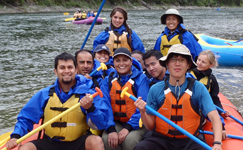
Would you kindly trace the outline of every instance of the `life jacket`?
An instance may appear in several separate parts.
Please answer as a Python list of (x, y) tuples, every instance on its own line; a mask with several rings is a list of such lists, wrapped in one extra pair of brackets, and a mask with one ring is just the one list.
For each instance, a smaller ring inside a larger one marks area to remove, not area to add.
[[(189, 82), (187, 87), (184, 93), (178, 98), (179, 100), (176, 99), (175, 93), (173, 93), (166, 82), (164, 90), (165, 98), (165, 99), (161, 107), (159, 108), (158, 113), (162, 114), (164, 116), (172, 121), (179, 126), (184, 129), (188, 132), (194, 135), (197, 135), (202, 123), (202, 118), (198, 109), (197, 111), (194, 106), (191, 99), (192, 93), (192, 88), (194, 84), (195, 80), (196, 79), (188, 78)], [(156, 131), (160, 133), (169, 137), (182, 138), (189, 138), (180, 132), (158, 117), (156, 117)]]
[[(79, 107), (74, 110), (70, 112), (50, 125), (45, 128), (45, 134), (49, 136), (50, 138), (54, 139), (58, 139), (62, 141), (73, 141), (80, 137), (81, 136), (86, 134), (86, 132), (89, 128), (89, 127), (86, 122), (86, 117), (84, 113), (82, 111), (80, 107)], [(44, 110), (44, 123), (48, 122), (50, 120), (69, 108), (73, 106), (79, 102), (79, 99), (80, 95), (74, 95), (69, 98), (65, 103), (62, 103), (59, 98), (56, 94), (55, 92), (55, 88), (54, 87), (50, 89), (49, 95), (50, 97), (46, 106)]]
[(119, 33), (115, 32), (114, 33), (111, 29), (109, 32), (108, 30), (109, 36), (109, 38), (105, 45), (108, 47), (109, 47), (109, 49), (111, 52), (111, 56), (113, 56), (114, 51), (118, 48), (123, 47), (127, 48), (131, 53), (132, 51), (132, 49), (128, 42), (128, 36), (127, 38), (128, 33), (124, 31), (121, 35)]
[[(198, 38), (190, 31), (185, 29), (181, 29), (179, 30), (180, 32), (176, 35), (169, 41), (168, 40), (167, 36), (165, 33), (161, 38), (161, 43), (160, 47), (161, 53), (164, 55), (162, 56), (166, 56), (170, 47), (175, 44), (183, 44), (183, 39), (182, 34), (183, 34), (187, 31), (191, 33), (196, 40), (198, 41)], [(164, 33), (163, 31), (162, 33)]]
[[(115, 121), (128, 122), (132, 115), (135, 113), (136, 109), (135, 105), (133, 100), (126, 96), (125, 95), (122, 99), (120, 96), (122, 91), (125, 87), (128, 87), (128, 91), (127, 92), (136, 97), (137, 94), (134, 89), (134, 81), (133, 79), (129, 79), (125, 84), (126, 85), (122, 85), (122, 83), (115, 77), (111, 82), (110, 94), (112, 110), (113, 110), (114, 119)], [(113, 73), (109, 74), (113, 76)]]
[[(205, 85), (205, 87), (208, 89), (209, 93), (211, 89), (212, 77), (211, 79), (212, 74), (209, 75), (211, 76), (205, 76), (205, 77), (200, 79), (199, 82), (200, 82)], [(194, 71), (189, 72), (197, 79), (196, 75), (195, 75)]]
[(87, 18), (87, 14), (86, 13), (82, 13), (81, 16), (82, 19), (86, 19)]

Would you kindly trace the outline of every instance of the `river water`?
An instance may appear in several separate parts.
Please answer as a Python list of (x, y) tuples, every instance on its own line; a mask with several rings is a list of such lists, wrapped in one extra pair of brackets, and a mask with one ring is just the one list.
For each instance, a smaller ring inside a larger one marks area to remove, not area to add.
[[(54, 57), (63, 52), (68, 52), (73, 54), (81, 47), (91, 25), (75, 25), (70, 22), (64, 22), (64, 19), (73, 16), (64, 16), (63, 13), (33, 13), (31, 14), (6, 14), (0, 15), (0, 92), (0, 135), (4, 133), (12, 130), (16, 122), (17, 115), (21, 109), (36, 92), (45, 87), (50, 85), (55, 81), (56, 77), (54, 73)], [(185, 27), (195, 33), (202, 33), (213, 36), (228, 39), (238, 39), (243, 38), (242, 21), (243, 23), (243, 9), (223, 9), (219, 12), (214, 9), (203, 9), (199, 10), (179, 10), (184, 19)], [(141, 38), (145, 46), (146, 50), (152, 49), (157, 38), (163, 30), (165, 26), (160, 24), (160, 16), (166, 11), (162, 10), (149, 10), (145, 11), (128, 11), (128, 24)], [(238, 108), (241, 113), (243, 112), (243, 67), (228, 67), (220, 66), (212, 71), (218, 80), (220, 87), (220, 91)], [(92, 43), (95, 37), (109, 25), (110, 20), (109, 16), (110, 12), (101, 12), (100, 16), (106, 18), (102, 25), (95, 25), (84, 49), (92, 49)]]

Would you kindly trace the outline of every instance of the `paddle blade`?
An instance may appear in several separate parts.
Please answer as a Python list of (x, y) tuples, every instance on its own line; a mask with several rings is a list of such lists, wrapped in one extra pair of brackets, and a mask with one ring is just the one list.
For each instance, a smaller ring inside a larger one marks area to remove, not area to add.
[(70, 15), (69, 14), (68, 12), (66, 12), (62, 14), (66, 15)]
[(5, 133), (0, 136), (0, 147), (2, 148), (10, 138), (10, 135), (12, 132), (13, 131)]
[(65, 21), (71, 21), (75, 20), (75, 18), (66, 18)]

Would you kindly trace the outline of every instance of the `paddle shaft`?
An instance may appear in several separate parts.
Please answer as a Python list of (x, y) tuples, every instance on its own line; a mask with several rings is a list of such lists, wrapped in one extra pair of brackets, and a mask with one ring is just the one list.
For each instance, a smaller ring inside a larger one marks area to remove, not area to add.
[(95, 24), (98, 17), (106, 1), (107, 0), (103, 0), (100, 6), (96, 16), (95, 17), (94, 21), (93, 21), (91, 26), (88, 32), (88, 34), (87, 34), (83, 44), (82, 45), (80, 49), (83, 49), (85, 45), (92, 30), (94, 25)]
[[(53, 118), (45, 123), (34, 130), (33, 130), (24, 136), (18, 139), (16, 142), (18, 144), (25, 140), (39, 131), (40, 131), (46, 127), (51, 124), (55, 121), (59, 119), (70, 112), (81, 106), (81, 104), (79, 101), (78, 103), (74, 105), (65, 111)], [(92, 95), (90, 95), (90, 98), (92, 98), (96, 97), (99, 93), (97, 92)], [(4, 149), (1, 150), (7, 150), (6, 146)]]
[[(205, 148), (209, 150), (213, 149), (208, 145), (197, 138), (185, 130), (179, 126), (177, 125), (173, 122), (156, 111), (150, 107), (146, 105), (145, 108), (158, 117), (170, 125), (175, 128), (182, 133), (191, 139)], [(130, 94), (126, 92), (125, 94), (130, 98), (135, 101), (138, 99), (132, 95), (130, 95)]]
[[(243, 125), (243, 122), (231, 115), (228, 116), (240, 124)], [(215, 105), (215, 106), (217, 109), (218, 110), (221, 112), (226, 113), (226, 111)]]
[[(243, 140), (243, 137), (241, 136), (231, 135), (227, 134), (227, 137), (230, 138)], [(199, 132), (203, 134), (206, 134), (213, 135), (213, 132), (208, 131), (204, 131), (200, 130)]]

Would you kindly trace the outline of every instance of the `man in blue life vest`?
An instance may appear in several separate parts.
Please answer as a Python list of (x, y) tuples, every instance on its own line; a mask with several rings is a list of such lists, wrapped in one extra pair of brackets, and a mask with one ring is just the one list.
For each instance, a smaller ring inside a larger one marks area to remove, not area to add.
[(200, 138), (199, 130), (202, 126), (203, 116), (207, 116), (211, 120), (213, 128), (214, 136), (213, 150), (222, 150), (222, 124), (220, 118), (209, 93), (203, 84), (192, 78), (188, 77), (185, 75), (188, 70), (196, 67), (189, 50), (185, 45), (179, 44), (175, 44), (170, 47), (168, 54), (160, 59), (160, 64), (168, 69), (170, 76), (163, 81), (157, 83), (150, 88), (146, 102), (144, 102), (140, 96), (134, 104), (140, 111), (142, 120), (146, 128), (152, 132), (151, 136), (145, 138), (144, 140), (137, 144), (134, 150), (145, 150), (149, 149), (158, 150), (179, 150), (183, 149), (190, 150), (203, 150), (206, 149), (183, 134), (149, 111), (144, 108), (147, 105), (175, 123), (188, 132)]
[(101, 137), (91, 134), (89, 130), (90, 127), (96, 129), (102, 129), (106, 126), (107, 114), (107, 107), (100, 98), (99, 96), (92, 98), (88, 97), (95, 92), (91, 87), (92, 85), (92, 81), (80, 75), (76, 75), (77, 71), (75, 58), (70, 54), (65, 52), (55, 57), (54, 71), (58, 78), (56, 80), (54, 84), (41, 90), (30, 99), (20, 112), (17, 118), (17, 122), (14, 130), (11, 135), (11, 139), (6, 143), (6, 147), (8, 150), (17, 146), (16, 140), (23, 136), (33, 129), (33, 124), (38, 122), (44, 116), (43, 123), (47, 122), (72, 106), (80, 102), (81, 106), (70, 112), (66, 115), (46, 127), (43, 139), (39, 139), (26, 143), (19, 148), (19, 150), (38, 150), (42, 149), (55, 150), (80, 150), (95, 149), (104, 150), (104, 146)]

